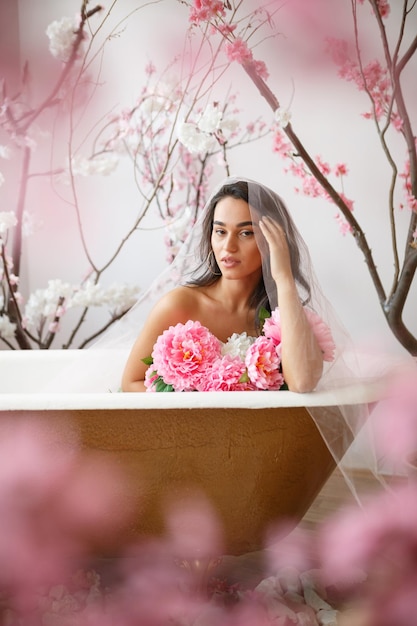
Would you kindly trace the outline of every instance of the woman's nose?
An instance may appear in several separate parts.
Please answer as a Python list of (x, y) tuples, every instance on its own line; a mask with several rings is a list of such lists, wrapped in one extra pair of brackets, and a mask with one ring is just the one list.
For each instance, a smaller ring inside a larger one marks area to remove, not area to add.
[(225, 241), (225, 249), (228, 251), (232, 251), (236, 250), (237, 246), (237, 242), (236, 238), (233, 234), (229, 234), (231, 235), (228, 235)]

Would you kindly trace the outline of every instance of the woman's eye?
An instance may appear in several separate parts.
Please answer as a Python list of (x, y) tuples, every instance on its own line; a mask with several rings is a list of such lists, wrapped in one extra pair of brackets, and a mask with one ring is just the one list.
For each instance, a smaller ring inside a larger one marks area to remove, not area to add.
[(216, 230), (215, 228), (215, 233), (218, 235), (222, 235), (226, 232), (222, 229), (218, 228)]
[(254, 235), (254, 232), (252, 231), (246, 230), (248, 231), (243, 231), (241, 232), (241, 236), (245, 238)]

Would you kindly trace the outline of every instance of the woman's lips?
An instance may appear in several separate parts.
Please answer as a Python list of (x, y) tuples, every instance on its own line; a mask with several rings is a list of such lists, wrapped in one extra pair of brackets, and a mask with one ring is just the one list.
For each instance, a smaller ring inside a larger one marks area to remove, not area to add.
[(230, 268), (234, 267), (240, 263), (240, 261), (232, 257), (226, 257), (221, 260), (221, 261), (224, 266), (228, 268)]

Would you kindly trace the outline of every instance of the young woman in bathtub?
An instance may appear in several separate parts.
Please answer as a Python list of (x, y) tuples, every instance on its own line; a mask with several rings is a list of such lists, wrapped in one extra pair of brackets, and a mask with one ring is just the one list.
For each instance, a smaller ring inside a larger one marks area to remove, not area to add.
[(147, 318), (132, 348), (123, 373), (122, 391), (145, 391), (145, 373), (148, 367), (142, 360), (151, 354), (156, 340), (168, 327), (191, 320), (198, 321), (224, 343), (234, 333), (244, 333), (255, 338), (260, 332), (260, 311), (265, 309), (271, 313), (279, 304), (281, 327), (281, 359), (282, 373), (289, 389), (298, 392), (309, 392), (316, 388), (323, 371), (323, 354), (305, 312), (305, 307), (316, 309), (318, 302), (308, 252), (281, 198), (267, 187), (253, 181), (233, 178), (227, 180), (211, 197), (198, 224), (194, 227), (191, 239), (185, 244), (186, 252), (179, 264), (179, 285), (162, 296)]

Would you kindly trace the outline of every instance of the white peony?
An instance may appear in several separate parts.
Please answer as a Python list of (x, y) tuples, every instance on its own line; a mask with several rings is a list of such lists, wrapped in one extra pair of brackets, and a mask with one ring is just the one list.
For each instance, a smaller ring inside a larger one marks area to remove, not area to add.
[(246, 332), (239, 334), (234, 332), (228, 339), (226, 343), (222, 347), (221, 351), (223, 356), (228, 355), (232, 357), (240, 357), (243, 361), (249, 348), (253, 344), (257, 337), (248, 336)]

